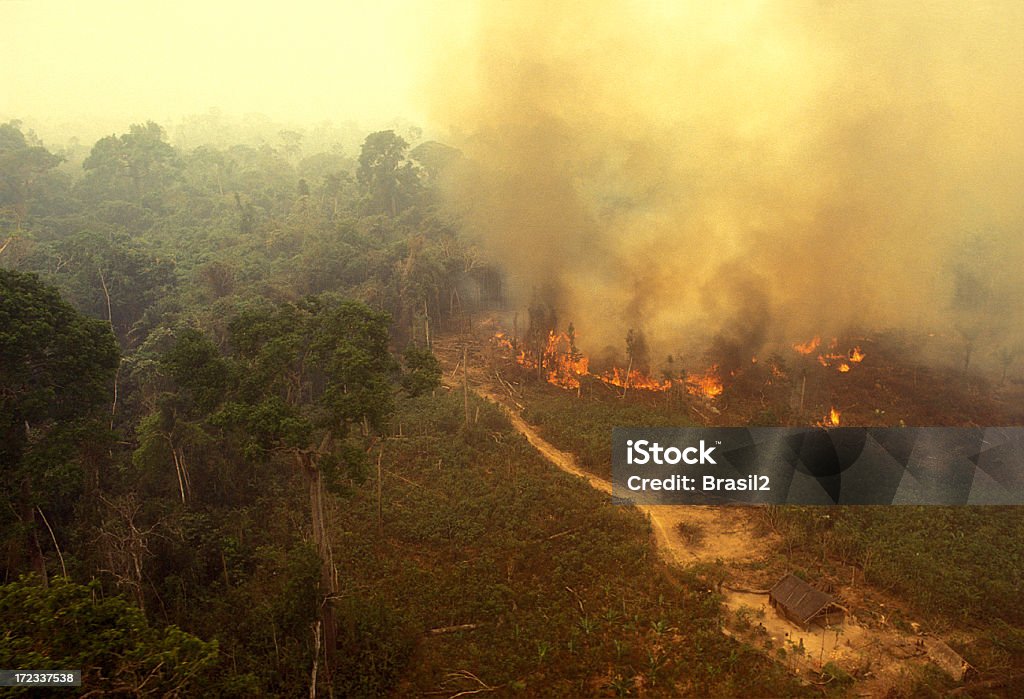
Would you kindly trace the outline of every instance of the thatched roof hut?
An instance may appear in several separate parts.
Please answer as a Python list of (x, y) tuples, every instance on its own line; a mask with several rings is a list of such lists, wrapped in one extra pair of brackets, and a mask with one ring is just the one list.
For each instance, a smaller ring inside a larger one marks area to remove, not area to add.
[(802, 627), (813, 624), (826, 625), (835, 625), (843, 620), (845, 609), (836, 602), (833, 596), (814, 588), (805, 581), (789, 573), (769, 591), (769, 603), (787, 618)]

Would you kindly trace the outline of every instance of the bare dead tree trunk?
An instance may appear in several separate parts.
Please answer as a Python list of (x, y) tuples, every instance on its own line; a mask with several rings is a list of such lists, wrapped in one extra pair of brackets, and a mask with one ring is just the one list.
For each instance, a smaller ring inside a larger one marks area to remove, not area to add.
[(144, 557), (149, 553), (148, 540), (157, 525), (141, 531), (135, 521), (141, 506), (134, 493), (111, 501), (100, 495), (101, 500), (115, 516), (114, 520), (107, 519), (101, 528), (100, 539), (105, 545), (108, 567), (107, 572), (114, 576), (119, 586), (127, 586), (131, 591), (137, 606), (141, 609), (145, 610), (145, 599), (143, 593), (143, 575)]
[(321, 645), (321, 622), (318, 621), (313, 624), (313, 630), (314, 650), (309, 692), (310, 699), (315, 699), (317, 692), (317, 677), (319, 665), (319, 656)]
[(428, 308), (427, 303), (425, 298), (423, 301), (424, 315), (425, 337), (425, 343), (428, 350), (431, 346), (430, 319), (429, 320)]
[[(116, 332), (112, 320), (112, 309), (110, 296), (108, 287), (105, 280), (105, 276), (102, 267), (97, 267), (105, 299), (107, 314), (107, 319), (112, 332), (116, 336)], [(110, 424), (111, 430), (113, 430), (118, 400), (118, 386), (121, 364), (120, 361), (115, 373), (114, 386), (114, 394), (111, 409), (111, 419)]]
[(36, 508), (51, 537), (59, 558), (63, 577), (67, 578), (67, 573), (64, 559), (59, 545), (56, 539), (54, 532), (41, 508), (37, 506)]
[(383, 444), (378, 454), (377, 465), (377, 504), (378, 536), (382, 538), (383, 532), (382, 509), (382, 466)]
[(464, 345), (463, 352), (463, 367), (464, 389), (464, 400), (465, 424), (468, 431), (469, 426), (469, 412), (468, 389), (468, 365), (467, 361), (468, 353), (468, 345)]
[(327, 537), (323, 505), (323, 485), (321, 472), (315, 468), (310, 486), (311, 504), (316, 521), (314, 529), (318, 551), (321, 558), (321, 583), (325, 592), (325, 598), (321, 605), (321, 621), (323, 625), (324, 655), (324, 669), (326, 677), (330, 681), (334, 666), (334, 657), (337, 645), (337, 633), (334, 609), (334, 599), (339, 591), (334, 571), (332, 551)]
[(118, 386), (121, 368), (125, 359), (122, 358), (119, 362), (115, 372), (113, 391), (113, 398), (111, 408), (111, 413), (110, 428), (113, 432), (115, 420), (118, 401)]
[(183, 504), (186, 505), (191, 494), (190, 480), (188, 472), (183, 449), (175, 445), (169, 435), (165, 435), (165, 438), (171, 448), (172, 456), (179, 486), (180, 496)]
[(309, 490), (312, 534), (321, 564), (321, 586), (325, 595), (320, 606), (320, 617), (324, 654), (324, 674), (329, 684), (332, 676), (337, 642), (337, 631), (334, 602), (338, 592), (338, 583), (329, 539), (327, 534), (324, 510), (324, 492), (322, 474), (317, 465), (318, 454), (326, 452), (331, 442), (331, 437), (329, 433), (324, 437), (318, 450), (312, 451), (296, 452), (296, 461), (301, 471), (306, 474)]
[(113, 333), (114, 329), (112, 319), (111, 301), (108, 287), (105, 280), (105, 276), (102, 267), (97, 267), (101, 283), (101, 285), (105, 298), (107, 313), (107, 319)]
[[(106, 283), (104, 273), (102, 267), (97, 267), (105, 299), (108, 323), (116, 339), (117, 335), (112, 320), (112, 309), (109, 289)], [(111, 408), (111, 412), (110, 429), (113, 431), (118, 401), (118, 388), (122, 359), (119, 363), (115, 372), (113, 391), (113, 398)]]

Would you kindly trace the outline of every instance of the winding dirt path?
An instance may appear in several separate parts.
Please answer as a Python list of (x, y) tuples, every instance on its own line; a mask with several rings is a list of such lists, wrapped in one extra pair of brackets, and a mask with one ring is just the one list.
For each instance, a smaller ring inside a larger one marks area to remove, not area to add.
[[(723, 627), (723, 633), (740, 637), (748, 643), (787, 651), (784, 662), (796, 672), (817, 670), (830, 661), (851, 672), (867, 673), (868, 679), (858, 682), (854, 694), (865, 696), (883, 695), (893, 687), (903, 682), (908, 664), (925, 662), (928, 651), (924, 647), (935, 642), (911, 636), (893, 628), (861, 625), (852, 615), (837, 629), (800, 629), (779, 616), (769, 607), (767, 594), (754, 591), (730, 589), (727, 583), (722, 590), (725, 605), (732, 613), (732, 622)], [(748, 510), (739, 507), (650, 505), (635, 505), (650, 518), (659, 554), (670, 564), (684, 566), (705, 562), (719, 562), (732, 574), (763, 561), (783, 543), (778, 536), (759, 533)], [(611, 496), (612, 483), (584, 470), (572, 453), (561, 450), (543, 438), (535, 427), (526, 422), (519, 414), (521, 407), (499, 382), (471, 363), (468, 386), (475, 394), (500, 406), (513, 426), (544, 458), (561, 470), (584, 480), (592, 487)], [(463, 390), (463, 368), (453, 344), (434, 349), (447, 370), (442, 383), (451, 390)], [(688, 541), (686, 533), (695, 531), (700, 534)]]
[[(649, 517), (655, 536), (659, 553), (667, 562), (677, 565), (687, 565), (700, 562), (746, 563), (761, 558), (775, 542), (766, 542), (765, 537), (757, 535), (748, 515), (739, 508), (723, 508), (707, 506), (682, 507), (667, 505), (636, 505), (638, 509)], [(611, 496), (613, 483), (583, 469), (573, 454), (559, 449), (543, 438), (535, 427), (523, 420), (515, 406), (511, 405), (509, 397), (500, 393), (500, 389), (479, 372), (471, 372), (470, 389), (477, 395), (500, 406), (513, 426), (547, 460), (561, 470), (585, 480), (592, 487)], [(682, 528), (696, 528), (704, 532), (699, 543), (689, 543), (681, 533)], [(445, 384), (454, 390), (461, 388), (455, 378), (446, 377)]]
[[(639, 509), (649, 516), (660, 555), (669, 563), (682, 566), (702, 562), (720, 561), (730, 567), (759, 560), (778, 543), (758, 536), (748, 514), (740, 508), (726, 508), (703, 506), (683, 507), (660, 505), (637, 505)], [(443, 384), (453, 391), (463, 391), (463, 381), (467, 378), (468, 388), (475, 394), (501, 407), (515, 429), (551, 463), (561, 470), (585, 480), (591, 487), (611, 495), (612, 483), (583, 469), (573, 454), (559, 449), (541, 436), (536, 428), (525, 421), (519, 414), (519, 405), (497, 378), (486, 371), (477, 346), (471, 349), (468, 371), (462, 365), (463, 343), (453, 337), (436, 342), (433, 349), (444, 367)], [(685, 530), (699, 530), (703, 534), (698, 541), (690, 543), (681, 532)]]
[(515, 429), (527, 439), (529, 443), (549, 461), (561, 470), (584, 479), (592, 487), (610, 495), (612, 491), (612, 484), (608, 481), (603, 479), (580, 468), (574, 455), (559, 449), (542, 438), (536, 430), (521, 418), (519, 414), (497, 399), (495, 395), (480, 389), (476, 389), (477, 394), (494, 402), (501, 406)]

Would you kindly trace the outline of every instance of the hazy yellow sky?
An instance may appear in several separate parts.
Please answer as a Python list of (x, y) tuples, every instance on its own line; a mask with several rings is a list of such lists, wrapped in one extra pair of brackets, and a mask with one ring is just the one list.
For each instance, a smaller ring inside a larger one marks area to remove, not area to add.
[(396, 117), (422, 122), (421, 76), (432, 52), (457, 40), (470, 24), (469, 4), (427, 0), (381, 0), (238, 2), (179, 0), (169, 2), (85, 0), (69, 1), (0, 0), (0, 117), (24, 119), (27, 123), (109, 123), (112, 128), (150, 118), (165, 123), (215, 107), (232, 114), (261, 113), (273, 119), (299, 122), (356, 120), (370, 125)]

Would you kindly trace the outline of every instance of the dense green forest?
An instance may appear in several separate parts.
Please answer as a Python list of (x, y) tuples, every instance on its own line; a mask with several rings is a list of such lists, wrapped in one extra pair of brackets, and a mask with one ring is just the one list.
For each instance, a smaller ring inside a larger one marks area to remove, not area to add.
[(434, 333), (464, 329), (476, 309), (501, 299), (500, 281), (479, 252), (459, 238), (437, 204), (435, 184), (459, 151), (434, 142), (411, 146), (392, 130), (369, 134), (356, 154), (338, 148), (304, 155), (293, 133), (277, 145), (175, 148), (152, 121), (101, 139), (89, 150), (53, 152), (15, 121), (0, 126), (0, 402), (3, 568), (0, 602), (0, 667), (82, 668), (87, 690), (134, 695), (307, 696), (311, 686), (330, 696), (486, 691), (571, 694), (803, 692), (785, 670), (720, 633), (718, 600), (702, 578), (671, 573), (655, 559), (647, 522), (548, 468), (492, 405), (480, 402), (472, 426), (462, 421), (463, 401), (446, 395), (429, 344)]

